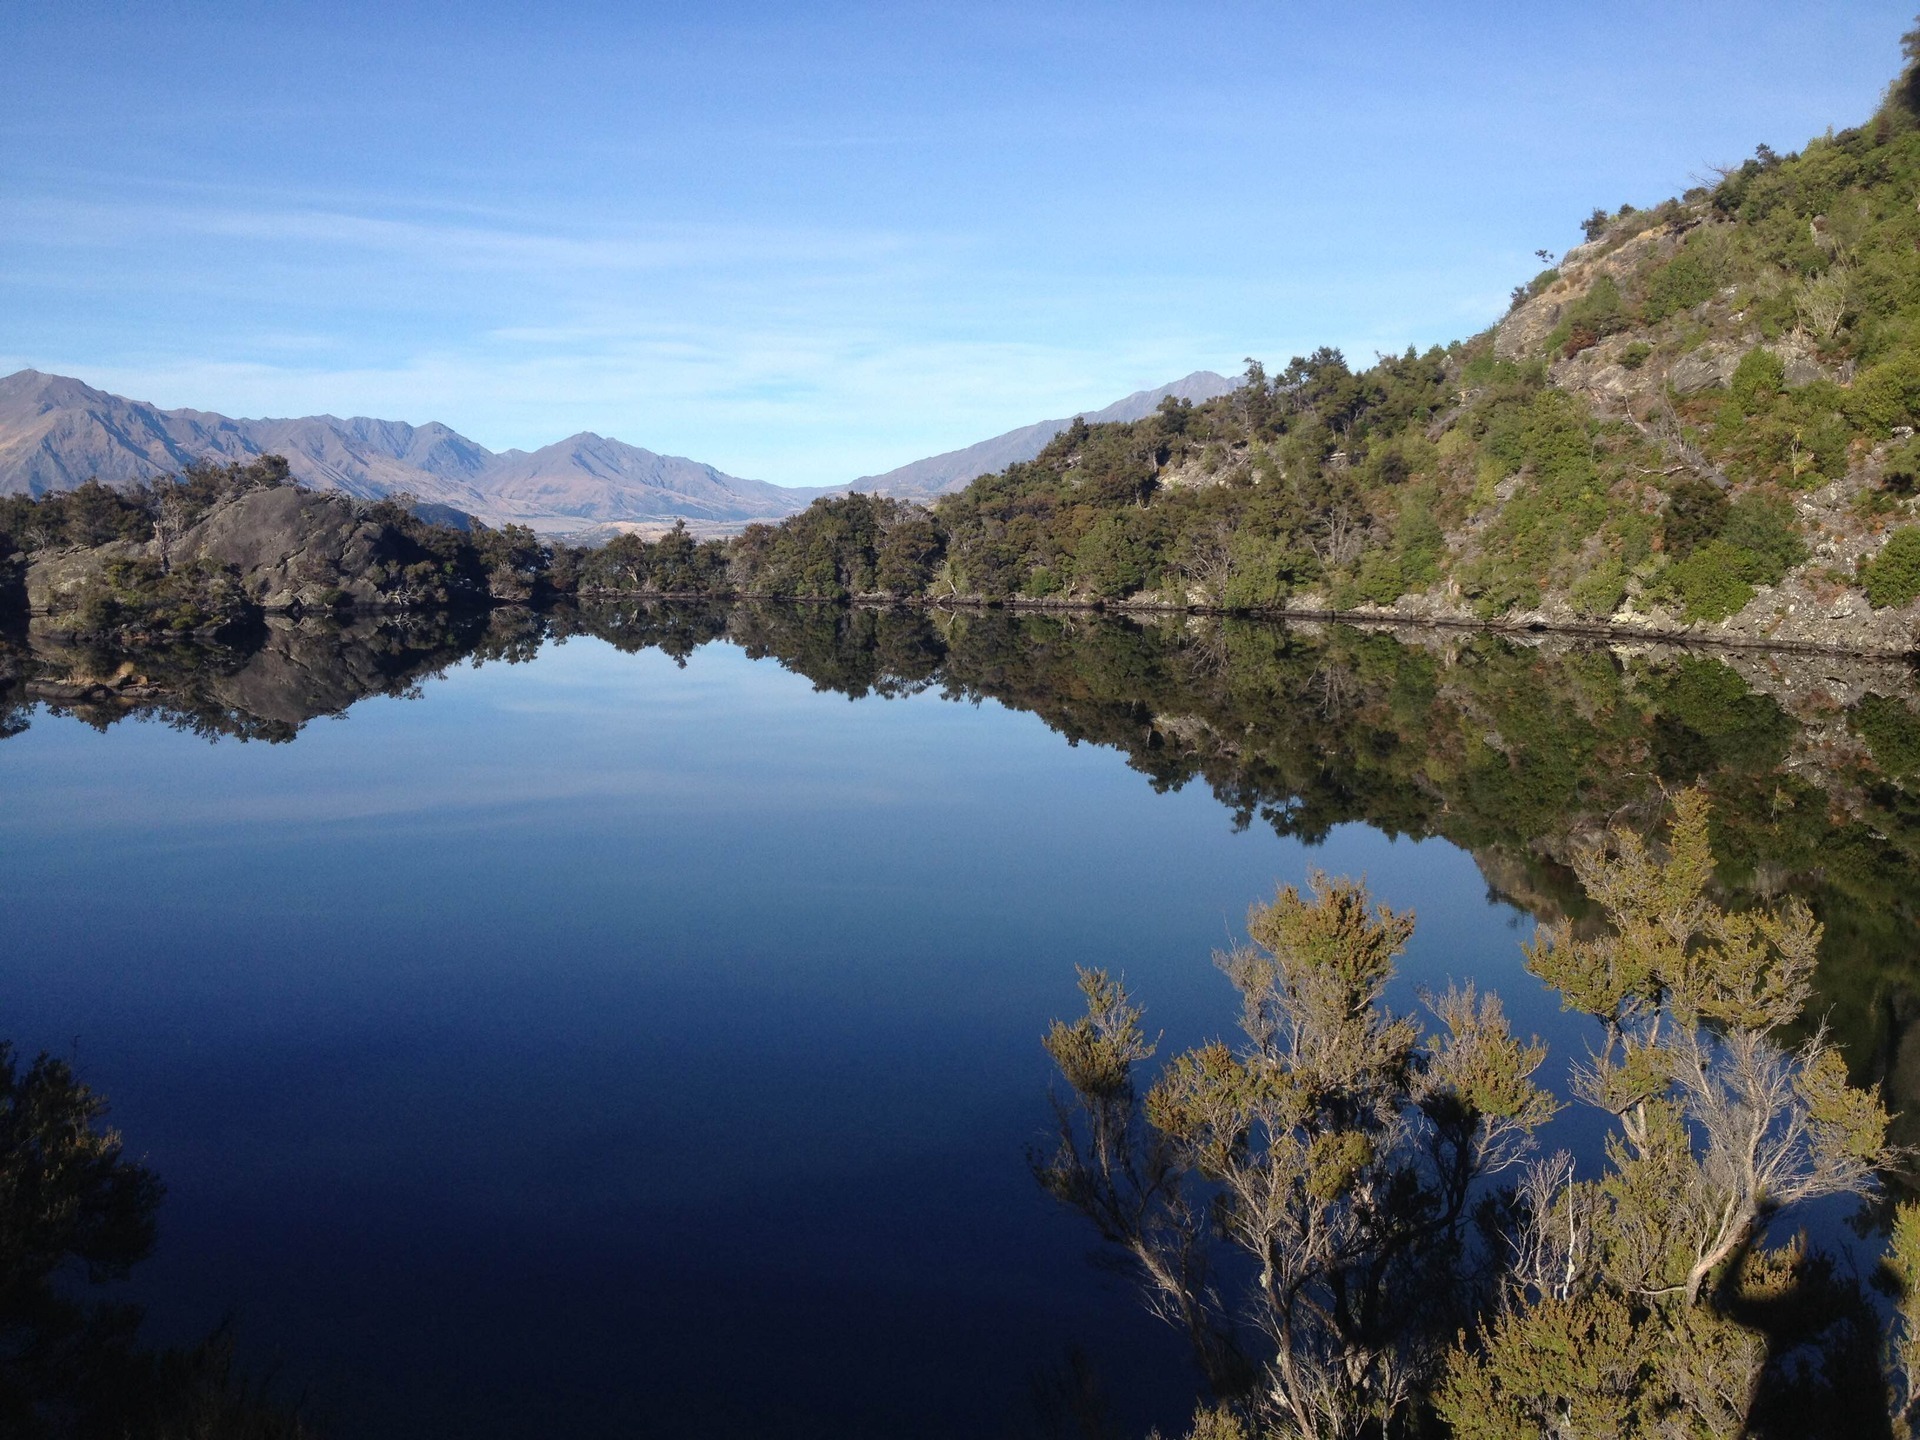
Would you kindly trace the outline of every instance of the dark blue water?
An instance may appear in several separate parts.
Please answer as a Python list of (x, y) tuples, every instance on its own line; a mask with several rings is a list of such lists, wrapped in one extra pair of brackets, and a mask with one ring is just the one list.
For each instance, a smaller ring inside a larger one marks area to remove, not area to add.
[(937, 696), (852, 701), (724, 644), (706, 645), (686, 665), (577, 638), (525, 664), (453, 669), (412, 700), (372, 699), (282, 745), (216, 743), (141, 722), (101, 733), (44, 712), (0, 753), (0, 1036), (74, 1055), (128, 1141), (168, 1182), (160, 1248), (135, 1285), (164, 1334), (185, 1338), (234, 1313), (250, 1361), (270, 1361), (337, 1434), (374, 1436), (1019, 1434), (1032, 1375), (1082, 1347), (1132, 1430), (1182, 1422), (1194, 1395), (1179, 1339), (1141, 1315), (1129, 1285), (1087, 1264), (1093, 1237), (1037, 1192), (1023, 1154), (1048, 1134), (1046, 1022), (1076, 1009), (1075, 965), (1122, 971), (1172, 1048), (1228, 1030), (1235, 1006), (1208, 953), (1238, 935), (1248, 903), (1318, 867), (1358, 875), (1421, 919), (1398, 994), (1467, 974), (1504, 993), (1520, 1030), (1566, 1032), (1554, 1001), (1520, 970), (1521, 915), (1491, 901), (1470, 856), (1440, 841), (1396, 843), (1351, 825), (1316, 850), (1232, 823), (1202, 787), (1158, 795), (1112, 751), (1068, 745), (1033, 716)]

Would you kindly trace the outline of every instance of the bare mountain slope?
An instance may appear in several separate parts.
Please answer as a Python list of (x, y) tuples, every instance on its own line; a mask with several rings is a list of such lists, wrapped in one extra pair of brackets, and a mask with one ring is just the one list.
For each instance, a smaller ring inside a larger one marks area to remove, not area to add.
[[(923, 459), (884, 473), (855, 479), (849, 488), (862, 492), (926, 499), (961, 489), (973, 479), (1005, 469), (1008, 465), (1034, 458), (1054, 436), (1071, 424), (1070, 418), (1037, 422), (955, 451)], [(1197, 403), (1230, 392), (1237, 383), (1210, 371), (1198, 371), (1168, 385), (1135, 393), (1083, 418), (1091, 423), (1137, 420), (1151, 414), (1168, 395)]]
[[(714, 467), (586, 432), (533, 451), (493, 452), (437, 422), (420, 425), (360, 417), (238, 419), (190, 409), (165, 410), (94, 388), (76, 379), (24, 370), (0, 379), (0, 493), (40, 494), (71, 488), (93, 477), (120, 487), (177, 472), (198, 460), (245, 461), (269, 452), (286, 456), (296, 479), (312, 488), (371, 499), (402, 492), (497, 523), (517, 522), (552, 531), (688, 521), (717, 533), (792, 514), (820, 495), (854, 489), (926, 499), (960, 488), (972, 479), (1034, 456), (1070, 421), (1050, 419), (847, 486), (799, 489), (731, 476)], [(1126, 420), (1146, 416), (1168, 395), (1198, 401), (1226, 392), (1234, 383), (1210, 372), (1198, 372), (1172, 384), (1136, 393), (1086, 417), (1090, 420)]]
[(196, 460), (243, 461), (268, 452), (285, 455), (296, 479), (313, 488), (369, 498), (404, 492), (497, 522), (520, 521), (554, 528), (555, 522), (706, 520), (728, 524), (781, 517), (805, 506), (819, 490), (795, 490), (727, 475), (711, 466), (585, 433), (533, 452), (494, 453), (437, 422), (420, 426), (363, 417), (322, 416), (288, 419), (236, 419), (194, 410), (167, 410), (105, 392), (73, 379), (27, 370), (0, 379), (0, 493), (40, 494), (73, 487), (91, 477), (122, 486), (178, 471)]
[(824, 490), (793, 488), (729, 476), (708, 465), (681, 457), (667, 456), (586, 432), (531, 452), (511, 450), (493, 456), (484, 481), (491, 504), (502, 515), (531, 518), (566, 517), (588, 522), (657, 520), (669, 516), (698, 521), (737, 522), (783, 516), (802, 508)]

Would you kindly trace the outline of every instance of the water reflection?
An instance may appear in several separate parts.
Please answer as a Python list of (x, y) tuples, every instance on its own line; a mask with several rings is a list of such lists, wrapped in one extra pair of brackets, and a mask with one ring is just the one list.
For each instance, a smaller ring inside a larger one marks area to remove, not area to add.
[[(873, 1211), (873, 1173), (833, 1173), (858, 1152), (808, 1157), (801, 1136), (810, 1111), (866, 1109), (884, 1138), (864, 1141), (916, 1156), (934, 1172), (923, 1183), (972, 1197), (938, 1218), (963, 1229), (1011, 1205), (1010, 1191), (978, 1179), (991, 1164), (1009, 1187), (1026, 1183), (1017, 1162), (1024, 1134), (995, 1117), (959, 1159), (925, 1150), (917, 1131), (977, 1103), (978, 1073), (995, 1064), (1018, 1071), (1012, 1089), (1038, 1097), (1037, 1052), (1038, 1026), (1023, 1020), (1004, 1054), (972, 1031), (952, 1041), (951, 1073), (937, 1072), (945, 1110), (935, 1115), (873, 1104), (898, 1065), (946, 1043), (922, 1009), (934, 1008), (861, 950), (875, 930), (912, 927), (961, 935), (977, 949), (982, 896), (1012, 910), (1028, 969), (1070, 987), (1071, 969), (1047, 937), (1068, 932), (1074, 917), (1053, 918), (1061, 900), (1012, 894), (1017, 872), (978, 874), (980, 849), (938, 849), (938, 832), (962, 784), (1018, 784), (1025, 779), (963, 777), (950, 787), (915, 755), (870, 772), (838, 772), (834, 794), (804, 808), (806, 824), (762, 835), (745, 825), (684, 860), (663, 854), (662, 830), (697, 834), (702, 812), (767, 807), (766, 779), (780, 769), (758, 752), (744, 757), (756, 776), (736, 793), (719, 788), (729, 757), (722, 754), (663, 799), (680, 755), (661, 754), (645, 774), (584, 765), (579, 774), (532, 774), (525, 767), (548, 753), (531, 744), (487, 753), (487, 769), (442, 764), (420, 779), (422, 799), (395, 798), (387, 834), (366, 829), (365, 794), (340, 792), (337, 767), (317, 776), (300, 798), (310, 809), (289, 811), (283, 788), (221, 799), (206, 824), (254, 823), (274, 807), (332, 827), (310, 855), (269, 834), (254, 862), (277, 891), (264, 909), (244, 882), (202, 901), (195, 867), (231, 863), (196, 835), (159, 858), (127, 848), (148, 870), (138, 881), (173, 908), (155, 930), (203, 923), (183, 910), (199, 903), (242, 918), (274, 946), (231, 962), (236, 977), (206, 978), (183, 1004), (198, 1007), (193, 1024), (216, 1027), (244, 1002), (256, 1014), (297, 1016), (302, 987), (327, 989), (325, 1023), (351, 1018), (353, 1051), (399, 1076), (372, 1104), (370, 1083), (314, 1044), (339, 1095), (326, 1107), (354, 1121), (319, 1119), (285, 1091), (307, 1082), (281, 1067), (306, 1052), (292, 1039), (246, 1073), (255, 1093), (310, 1129), (292, 1131), (299, 1144), (321, 1154), (350, 1155), (363, 1176), (401, 1179), (430, 1193), (406, 1167), (423, 1125), (453, 1174), (486, 1176), (508, 1142), (524, 1146), (527, 1172), (572, 1177), (566, 1187), (515, 1194), (504, 1182), (473, 1210), (452, 1216), (444, 1300), (409, 1314), (394, 1301), (395, 1326), (429, 1327), (437, 1309), (486, 1306), (489, 1287), (524, 1259), (526, 1282), (551, 1289), (553, 1311), (526, 1317), (556, 1347), (575, 1344), (561, 1300), (619, 1317), (619, 1335), (643, 1335), (657, 1357), (710, 1385), (730, 1368), (711, 1352), (721, 1342), (689, 1333), (664, 1312), (676, 1305), (765, 1305), (749, 1287), (715, 1302), (716, 1278), (690, 1259), (597, 1264), (573, 1253), (529, 1254), (511, 1244), (522, 1211), (563, 1214), (618, 1256), (621, 1218), (639, 1188), (669, 1246), (692, 1258), (709, 1239), (738, 1248), (743, 1233), (767, 1274), (801, 1268), (818, 1288), (808, 1301), (781, 1297), (785, 1324), (800, 1333), (823, 1292), (849, 1314), (858, 1314), (860, 1284), (814, 1274), (797, 1234), (857, 1239), (872, 1261), (871, 1283), (885, 1289), (923, 1264), (922, 1238), (904, 1216)], [(1385, 836), (1440, 837), (1468, 851), (1491, 892), (1537, 917), (1582, 916), (1586, 910), (1566, 864), (1575, 847), (1615, 821), (1650, 824), (1668, 789), (1702, 778), (1714, 795), (1721, 883), (1732, 901), (1792, 892), (1807, 895), (1827, 929), (1820, 989), (1858, 1074), (1885, 1078), (1892, 1107), (1920, 1110), (1920, 987), (1915, 986), (1913, 913), (1920, 833), (1910, 791), (1920, 764), (1920, 722), (1912, 676), (1900, 667), (1817, 658), (1649, 649), (1621, 651), (1439, 632), (1388, 633), (1219, 621), (1141, 625), (1119, 620), (997, 612), (954, 615), (828, 607), (636, 605), (592, 610), (501, 611), (466, 618), (389, 617), (346, 625), (276, 621), (238, 648), (118, 654), (71, 647), (39, 634), (15, 635), (0, 653), (0, 731), (21, 736), (53, 714), (109, 731), (127, 719), (146, 719), (218, 740), (292, 741), (297, 752), (343, 750), (354, 735), (391, 734), (429, 706), (371, 707), (337, 732), (313, 726), (369, 697), (436, 693), (435, 679), (556, 656), (553, 645), (587, 636), (651, 663), (684, 663), (705, 648), (776, 663), (830, 695), (987, 701), (1036, 717), (1061, 738), (1115, 751), (1158, 792), (1210, 793), (1244, 828), (1294, 840), (1339, 844), (1344, 827), (1356, 821)], [(805, 893), (830, 885), (861, 888), (847, 899), (848, 913), (874, 917), (866, 929), (791, 936), (812, 964), (834, 964), (835, 983), (862, 996), (861, 1008), (797, 1035), (781, 1007), (796, 1005), (797, 975), (726, 969), (715, 934), (724, 907), (753, 927), (792, 935)], [(779, 1165), (817, 1171), (805, 1210), (770, 1222), (755, 1165), (694, 1150), (700, 1125), (667, 1102), (695, 1074), (732, 1124), (752, 1124), (755, 1145), (780, 1145)], [(561, 1063), (521, 1026), (547, 1040), (564, 1035), (570, 1078), (584, 1066), (598, 1105), (612, 1094), (618, 1104), (583, 1127), (542, 1134), (551, 1092), (525, 1090), (520, 1077), (542, 1075)], [(559, 1021), (560, 1002), (481, 953), (442, 958), (435, 944), (492, 930), (558, 976), (571, 1001), (589, 1013)], [(613, 923), (583, 911), (596, 887), (641, 915), (656, 947), (643, 962), (611, 945), (603, 958), (594, 926)], [(375, 963), (350, 965), (304, 938), (305, 917), (340, 914), (389, 947)], [(986, 1000), (960, 984), (966, 945), (928, 966), (940, 1001), (968, 1017), (1016, 983), (1012, 967), (993, 971)], [(606, 837), (625, 842), (629, 830), (579, 828), (577, 809), (597, 803), (648, 808), (643, 845), (611, 852)], [(925, 1318), (868, 1298), (857, 1328), (863, 1343), (891, 1345)], [(612, 1158), (638, 1134), (685, 1173), (698, 1153), (702, 1191), (694, 1195), (637, 1161)], [(787, 892), (756, 894), (751, 879), (792, 869), (803, 845), (840, 849), (844, 863), (808, 867)], [(239, 1138), (213, 1123), (183, 1151), (198, 1156), (240, 1142), (305, 1175), (269, 1145), (264, 1122)], [(178, 978), (107, 973), (105, 967), (75, 961), (72, 987), (179, 988)], [(184, 1050), (169, 1063), (153, 1062), (144, 1097), (132, 1078), (114, 1096), (159, 1113)], [(447, 810), (449, 791), (463, 787), (497, 808), (457, 830), (415, 817)], [(1087, 839), (1065, 823), (1056, 832), (1019, 837), (1022, 864), (1030, 868)], [(1222, 937), (1182, 919), (1169, 927), (1184, 963), (1204, 973), (1206, 949)], [(798, 1358), (753, 1380), (771, 1396), (753, 1416), (777, 1413), (778, 1395), (809, 1383)], [(592, 717), (578, 696), (554, 691), (553, 704), (575, 707), (538, 733), (540, 743), (564, 743)], [(175, 1218), (211, 1233), (270, 1197), (265, 1185), (195, 1222), (180, 1205)], [(309, 1230), (299, 1239), (318, 1256), (369, 1244), (346, 1227)], [(406, 1111), (417, 1095), (470, 1094), (471, 1109), (450, 1116)], [(458, 756), (489, 743), (476, 728), (432, 737), (441, 754)], [(866, 1053), (876, 1015), (912, 1037), (892, 1051)], [(887, 868), (890, 855), (915, 846), (939, 851), (921, 873)], [(1076, 1361), (1040, 1388), (1057, 1396), (1089, 1387)], [(436, 1362), (433, 1346), (410, 1335), (394, 1347), (415, 1368)], [(1221, 1011), (1214, 997), (1173, 1024), (1214, 1026)], [(495, 1267), (485, 1285), (461, 1272), (459, 1258), (485, 1255)], [(649, 1008), (636, 1005), (625, 987), (632, 972), (648, 968)], [(608, 1340), (589, 1364), (614, 1371), (631, 1360)], [(1256, 882), (1229, 881), (1234, 906), (1254, 899), (1272, 874)], [(548, 1367), (579, 1358), (538, 1351), (488, 1362), (539, 1361)], [(391, 1135), (373, 1126), (396, 1104), (410, 1119)], [(631, 751), (662, 742), (637, 728), (617, 742)], [(160, 795), (146, 814), (183, 813), (179, 796)], [(703, 1419), (699, 1404), (687, 1399), (671, 1417), (691, 1425)], [(1069, 881), (1079, 907), (1093, 910), (1106, 900)], [(475, 1076), (476, 1035), (498, 1046)], [(652, 1298), (647, 1313), (629, 1313), (636, 1284)], [(687, 999), (703, 986), (723, 996), (704, 1009)], [(754, 744), (751, 726), (728, 732), (729, 745)], [(1058, 1014), (1066, 1001), (1050, 992), (1034, 1005)], [(711, 1036), (726, 1025), (746, 1027), (723, 1046)], [(773, 728), (763, 745), (794, 744), (792, 734)], [(510, 829), (496, 818), (505, 802), (518, 806)], [(711, 1422), (724, 1434), (739, 1416), (727, 1411)], [(255, 1254), (254, 1265), (285, 1265), (285, 1256)], [(1472, 923), (1483, 927), (1488, 913), (1474, 895)], [(515, 1423), (509, 1407), (492, 1427), (502, 1434)], [(266, 870), (278, 846), (285, 848), (284, 870)], [(392, 777), (382, 770), (367, 785), (391, 790)], [(634, 879), (638, 865), (667, 868), (660, 875)], [(505, 777), (527, 775), (525, 791), (512, 793)], [(387, 872), (416, 883), (379, 888)], [(653, 1095), (626, 1094), (636, 1074)], [(322, 983), (299, 973), (337, 966)], [(525, 709), (539, 698), (521, 689), (513, 702)], [(32, 984), (56, 972), (17, 970)], [(868, 706), (847, 724), (872, 727)], [(349, 846), (371, 852), (363, 861), (344, 858)], [(1421, 896), (1423, 922), (1440, 899)], [(1013, 1244), (1011, 1227), (993, 1241), (1002, 1250)], [(605, 1172), (604, 1190), (578, 1181)], [(1511, 943), (1500, 933), (1482, 953)], [(869, 809), (852, 808), (856, 785)], [(678, 970), (667, 956), (695, 956)], [(282, 950), (277, 925), (293, 932)], [(221, 752), (234, 763), (252, 752)], [(711, 896), (715, 875), (730, 878)], [(611, 741), (595, 757), (616, 753)]]
[(726, 642), (852, 698), (936, 689), (951, 701), (989, 700), (1037, 715), (1067, 740), (1113, 747), (1159, 791), (1203, 782), (1239, 822), (1312, 842), (1355, 820), (1391, 835), (1440, 836), (1472, 852), (1491, 890), (1543, 920), (1584, 913), (1567, 861), (1611, 823), (1651, 825), (1671, 789), (1702, 781), (1714, 796), (1719, 879), (1734, 897), (1804, 893), (1828, 930), (1822, 988), (1860, 1063), (1920, 1097), (1920, 1061), (1909, 1055), (1920, 870), (1920, 694), (1911, 668), (1888, 662), (1766, 652), (1594, 646), (1548, 638), (1207, 620), (1148, 625), (1101, 617), (764, 605), (714, 607), (638, 604), (593, 608), (371, 618), (347, 624), (274, 619), (244, 648), (182, 646), (128, 655), (36, 633), (0, 643), (0, 735), (24, 730), (36, 704), (100, 727), (139, 717), (209, 737), (280, 742), (370, 696), (410, 695), (455, 664), (525, 663), (545, 644), (591, 635), (628, 654), (655, 650), (682, 662), (702, 646)]

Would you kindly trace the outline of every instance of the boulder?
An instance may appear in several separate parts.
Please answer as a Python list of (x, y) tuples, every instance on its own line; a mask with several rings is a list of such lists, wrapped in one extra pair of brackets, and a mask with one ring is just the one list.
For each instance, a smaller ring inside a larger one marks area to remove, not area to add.
[(1745, 350), (1742, 346), (1708, 342), (1675, 360), (1668, 370), (1667, 381), (1675, 393), (1684, 395), (1728, 384)]
[(390, 547), (387, 525), (368, 517), (361, 507), (345, 497), (287, 486), (250, 492), (216, 508), (172, 545), (170, 559), (174, 564), (204, 560), (239, 574), (248, 595), (266, 612), (329, 608), (344, 598), (357, 606), (379, 606), (389, 600), (372, 571)]

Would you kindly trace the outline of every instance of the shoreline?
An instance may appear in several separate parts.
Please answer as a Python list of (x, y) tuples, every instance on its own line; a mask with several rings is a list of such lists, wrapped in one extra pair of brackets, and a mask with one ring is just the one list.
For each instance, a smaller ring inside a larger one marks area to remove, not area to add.
[(1413, 628), (1513, 636), (1564, 636), (1616, 644), (1644, 643), (1888, 661), (1920, 660), (1920, 645), (1892, 648), (1792, 640), (1758, 639), (1685, 630), (1555, 622), (1543, 620), (1510, 621), (1374, 610), (1343, 610), (1328, 608), (1230, 609), (1210, 606), (1121, 601), (1067, 601), (1029, 598), (987, 599), (963, 596), (942, 597), (858, 595), (842, 599), (743, 592), (721, 595), (681, 592), (576, 591), (573, 600), (643, 600), (720, 603), (747, 601), (856, 607), (942, 610), (1009, 610), (1075, 614), (1176, 615), (1286, 622), (1334, 623), (1385, 628)]
[[(857, 608), (895, 608), (953, 612), (998, 610), (1079, 615), (1182, 616), (1347, 625), (1372, 628), (1452, 631), (1513, 637), (1558, 636), (1613, 645), (1650, 644), (1896, 662), (1920, 662), (1920, 644), (1899, 648), (1801, 640), (1757, 638), (1680, 629), (1558, 622), (1543, 619), (1485, 620), (1456, 615), (1317, 607), (1242, 609), (1165, 602), (1064, 600), (1017, 597), (856, 595), (842, 598), (751, 592), (584, 590), (521, 599), (495, 598), (454, 605), (354, 604), (335, 607), (260, 607), (260, 618), (335, 620), (409, 614), (438, 614), (585, 603), (644, 602), (723, 604), (750, 602)], [(60, 612), (27, 610), (22, 618), (29, 628), (42, 625), (74, 638), (113, 641), (115, 636), (52, 627)], [(208, 639), (209, 633), (175, 631), (172, 638)]]

